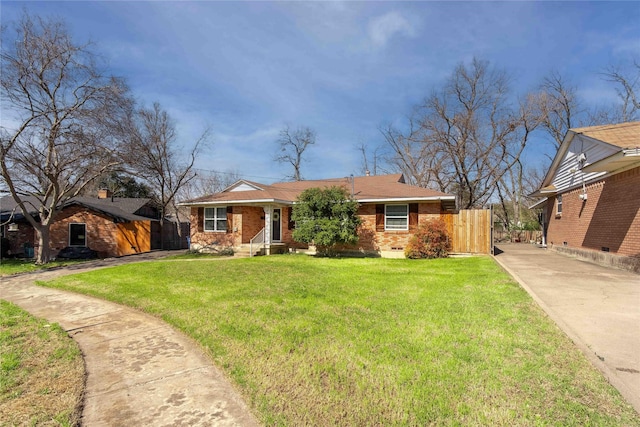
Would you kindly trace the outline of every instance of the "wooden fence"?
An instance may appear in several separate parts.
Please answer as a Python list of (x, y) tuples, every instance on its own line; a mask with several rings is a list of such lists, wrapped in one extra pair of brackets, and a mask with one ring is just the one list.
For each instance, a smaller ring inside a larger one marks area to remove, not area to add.
[(442, 213), (441, 217), (447, 225), (448, 232), (451, 237), (452, 247), (452, 253), (459, 253), (491, 254), (493, 245), (492, 228), (492, 211), (487, 209), (483, 210), (460, 210), (458, 214), (450, 213)]
[(542, 243), (542, 231), (517, 230), (507, 231), (500, 231), (494, 230), (494, 238), (495, 242), (502, 242), (509, 241), (513, 243), (523, 242), (528, 243), (533, 242)]

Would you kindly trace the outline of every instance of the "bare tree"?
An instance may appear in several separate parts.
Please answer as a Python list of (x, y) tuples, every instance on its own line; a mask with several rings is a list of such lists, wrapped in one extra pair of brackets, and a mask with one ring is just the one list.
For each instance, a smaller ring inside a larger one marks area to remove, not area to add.
[(311, 145), (316, 144), (316, 135), (315, 131), (308, 127), (300, 127), (292, 131), (287, 124), (280, 132), (278, 142), (279, 150), (275, 157), (275, 161), (282, 163), (289, 163), (293, 168), (293, 173), (287, 177), (297, 182), (303, 179), (300, 171), (304, 152)]
[(504, 71), (490, 68), (487, 62), (474, 59), (469, 66), (460, 63), (441, 89), (433, 92), (416, 112), (409, 132), (405, 135), (395, 134), (391, 131), (383, 132), (397, 156), (397, 162), (412, 173), (415, 181), (422, 180), (421, 185), (436, 184), (440, 190), (456, 194), (459, 208), (480, 207), (488, 202), (507, 171), (517, 164), (533, 130), (540, 124), (541, 116), (538, 106), (531, 97), (527, 97), (514, 107), (509, 97), (508, 77)]
[[(196, 174), (193, 168), (197, 155), (208, 140), (210, 132), (207, 128), (188, 150), (184, 151), (178, 144), (174, 123), (169, 116), (167, 112), (162, 109), (159, 103), (154, 103), (152, 108), (142, 108), (137, 111), (131, 131), (131, 139), (127, 156), (130, 165), (147, 184), (156, 195), (162, 210), (161, 224), (164, 225), (165, 216), (173, 213), (180, 224), (180, 212), (178, 208), (176, 196), (182, 187), (186, 185), (195, 178)], [(182, 238), (179, 226), (178, 233)]]
[(556, 149), (561, 145), (567, 132), (570, 128), (584, 124), (584, 120), (582, 116), (585, 110), (578, 99), (576, 87), (571, 85), (558, 71), (552, 71), (549, 75), (544, 78), (540, 86), (541, 93), (538, 99), (543, 115), (543, 127), (554, 140)]
[(50, 259), (50, 226), (66, 202), (77, 195), (94, 180), (119, 162), (118, 150), (122, 141), (122, 124), (133, 106), (123, 81), (105, 75), (97, 66), (97, 56), (87, 46), (74, 43), (63, 22), (30, 16), (25, 12), (20, 21), (15, 24), (15, 40), (7, 41), (8, 30), (3, 30), (4, 45), (1, 53), (2, 121), (0, 128), (0, 167), (4, 184), (36, 232), (38, 242), (37, 263), (47, 263)]
[(634, 60), (632, 65), (627, 67), (619, 66), (609, 66), (602, 74), (605, 80), (613, 83), (620, 103), (612, 109), (614, 113), (611, 113), (603, 119), (608, 123), (628, 122), (638, 119), (640, 108), (640, 61)]
[(197, 174), (195, 178), (186, 185), (183, 188), (180, 192), (180, 198), (184, 200), (192, 199), (203, 196), (220, 192), (242, 178), (239, 172), (225, 172), (201, 170), (196, 170)]
[(377, 175), (382, 168), (381, 164), (383, 161), (383, 151), (384, 147), (381, 145), (377, 145), (372, 148), (363, 142), (356, 146), (356, 150), (360, 152), (362, 156), (361, 173), (363, 175)]
[(447, 191), (453, 181), (453, 174), (447, 166), (449, 163), (446, 158), (446, 154), (435, 144), (430, 144), (425, 141), (420, 130), (415, 128), (413, 119), (409, 118), (409, 130), (404, 134), (390, 125), (379, 129), (392, 153), (387, 160), (390, 165), (403, 173), (409, 184), (427, 188), (432, 188), (441, 191)]

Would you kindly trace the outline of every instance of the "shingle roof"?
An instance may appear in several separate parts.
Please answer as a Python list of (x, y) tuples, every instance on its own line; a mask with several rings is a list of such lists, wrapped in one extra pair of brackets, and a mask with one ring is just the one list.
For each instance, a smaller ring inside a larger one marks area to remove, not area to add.
[(606, 125), (576, 128), (571, 129), (572, 132), (576, 134), (581, 134), (591, 138), (595, 139), (623, 148), (636, 148), (640, 147), (640, 122), (628, 122), (614, 125)]
[[(354, 177), (353, 186), (349, 177), (323, 180), (310, 180), (276, 183), (269, 185), (243, 180), (218, 193), (183, 202), (182, 205), (194, 205), (210, 203), (237, 202), (253, 203), (266, 202), (272, 202), (293, 203), (301, 192), (309, 188), (319, 187), (344, 186), (349, 192), (353, 191), (354, 198), (359, 201), (365, 202), (399, 200), (422, 200), (426, 199), (441, 200), (454, 200), (455, 196), (430, 189), (405, 184), (402, 174)], [(239, 183), (245, 183), (260, 190), (233, 191)]]
[[(76, 197), (68, 201), (64, 206), (69, 206), (74, 204), (78, 204), (113, 217), (130, 221), (149, 220), (149, 218), (134, 214), (145, 205), (153, 201), (148, 198), (112, 198), (102, 199), (87, 197)], [(15, 213), (22, 215), (21, 210), (11, 196), (5, 196), (0, 199), (0, 210), (4, 216), (8, 216), (15, 208)], [(37, 213), (37, 207), (39, 203), (36, 198), (27, 196), (22, 199), (26, 205), (34, 207), (31, 213)]]

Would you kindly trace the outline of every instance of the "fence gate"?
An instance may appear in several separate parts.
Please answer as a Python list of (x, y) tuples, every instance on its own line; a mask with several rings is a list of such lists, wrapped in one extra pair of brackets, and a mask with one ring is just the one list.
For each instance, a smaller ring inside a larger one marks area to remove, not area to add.
[(441, 217), (447, 225), (452, 244), (452, 252), (457, 253), (466, 253), (491, 254), (493, 246), (492, 241), (492, 211), (489, 209), (460, 210), (458, 214), (452, 213), (442, 213)]

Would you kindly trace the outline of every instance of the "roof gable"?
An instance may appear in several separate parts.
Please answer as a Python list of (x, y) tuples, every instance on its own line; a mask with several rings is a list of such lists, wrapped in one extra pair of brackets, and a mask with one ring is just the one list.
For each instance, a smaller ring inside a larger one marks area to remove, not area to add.
[(258, 184), (250, 181), (244, 180), (239, 180), (233, 184), (222, 191), (223, 192), (233, 192), (244, 191), (263, 190)]
[[(569, 189), (600, 178), (612, 169), (589, 167), (595, 164), (600, 164), (635, 145), (640, 147), (640, 121), (615, 125), (598, 126), (570, 129), (558, 150), (546, 175), (540, 189), (532, 195), (537, 196), (552, 193), (561, 193)], [(547, 191), (551, 187), (555, 191)]]
[(627, 122), (618, 124), (586, 127), (571, 129), (575, 134), (584, 135), (595, 140), (598, 140), (617, 147), (624, 148), (640, 148), (640, 122)]

